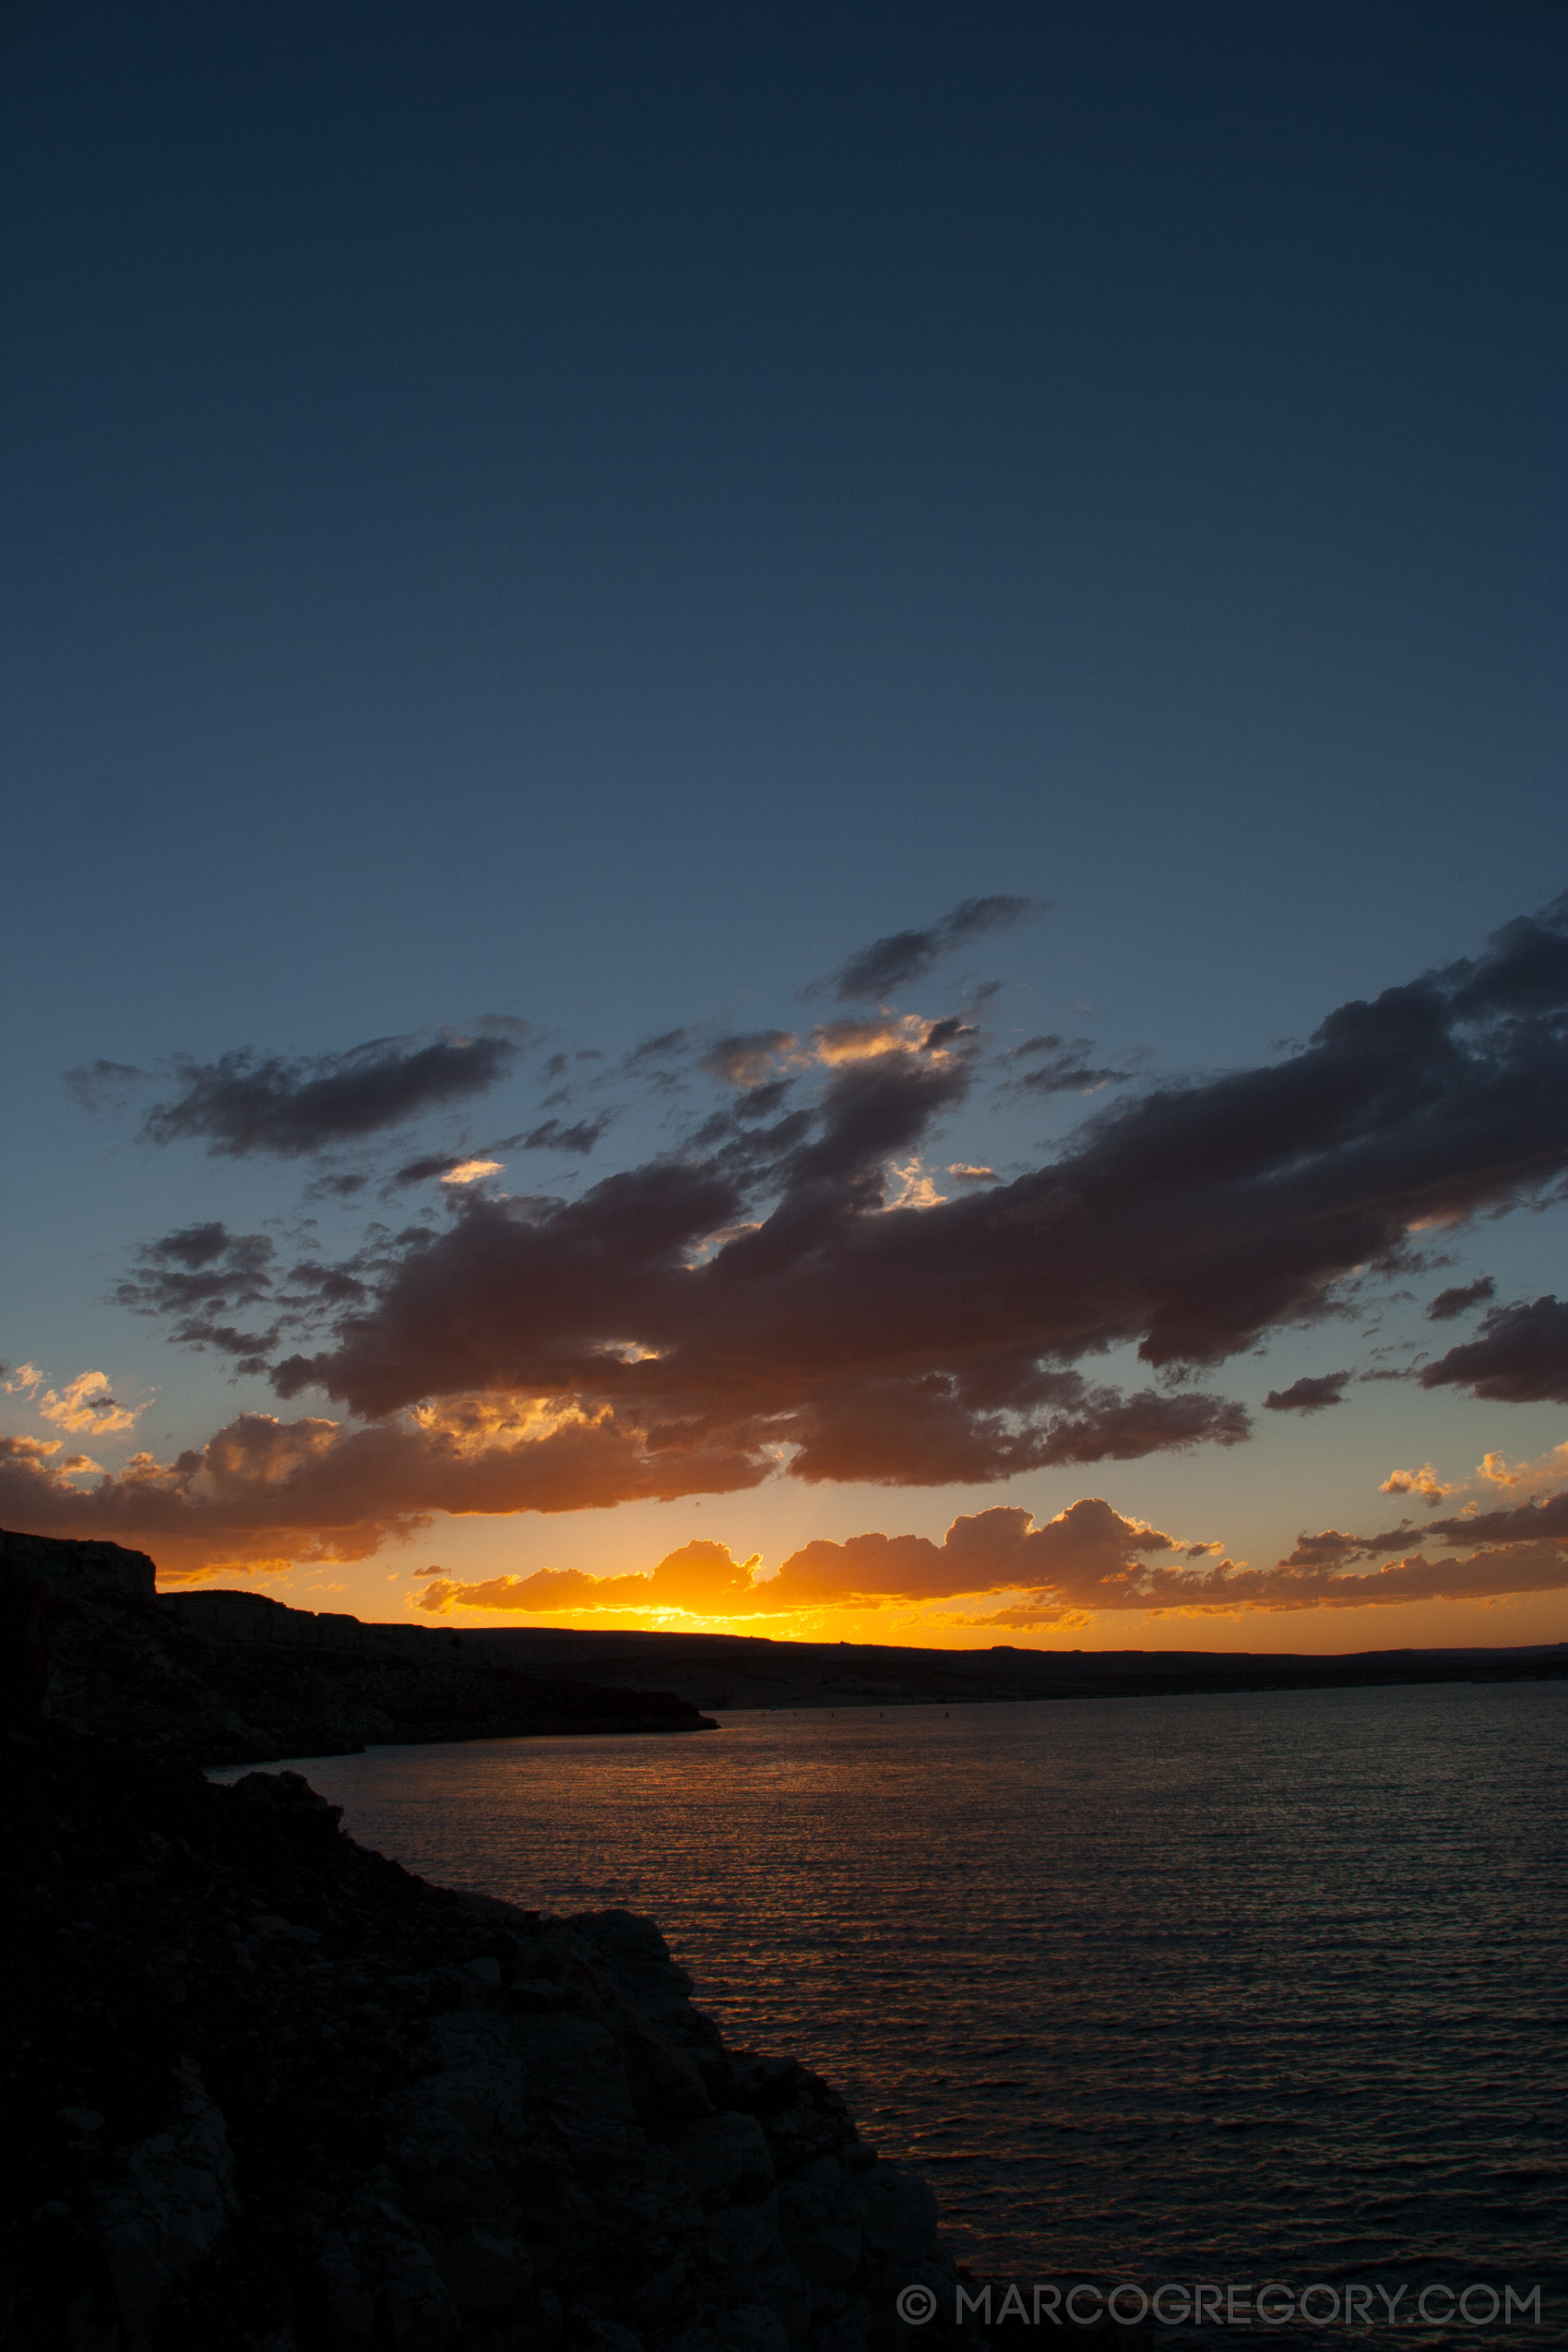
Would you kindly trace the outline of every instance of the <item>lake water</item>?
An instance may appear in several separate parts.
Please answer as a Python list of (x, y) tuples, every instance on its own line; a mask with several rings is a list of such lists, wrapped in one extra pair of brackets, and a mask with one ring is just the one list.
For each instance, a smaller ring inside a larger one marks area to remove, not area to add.
[[(1432, 2281), (1542, 2287), (1540, 2324), (1356, 2329), (1384, 2344), (1568, 2343), (1568, 2114), (1562, 2073), (1568, 2012), (1568, 1686), (1561, 1682), (727, 1716), (718, 1735), (476, 1743), (301, 1762), (356, 1836), (430, 1877), (558, 1912), (621, 1906), (654, 1915), (730, 2041), (796, 2054), (842, 2087), (868, 2140), (926, 2170), (957, 2253), (988, 2278), (1407, 2284), (1404, 2310)], [(1297, 2341), (1298, 2330), (1228, 2326), (1212, 2342)], [(1162, 2343), (1211, 2341), (1173, 2328)]]

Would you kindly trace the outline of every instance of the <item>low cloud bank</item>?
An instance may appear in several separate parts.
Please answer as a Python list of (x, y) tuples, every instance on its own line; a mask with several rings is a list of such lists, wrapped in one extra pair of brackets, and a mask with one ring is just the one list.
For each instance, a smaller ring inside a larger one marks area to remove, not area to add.
[(1391, 1605), (1421, 1600), (1486, 1600), (1510, 1594), (1568, 1588), (1568, 1492), (1544, 1503), (1434, 1524), (1422, 1537), (1474, 1546), (1464, 1558), (1434, 1563), (1419, 1551), (1376, 1570), (1346, 1574), (1345, 1561), (1413, 1540), (1408, 1528), (1390, 1538), (1304, 1537), (1289, 1560), (1256, 1571), (1220, 1556), (1215, 1542), (1186, 1542), (1123, 1516), (1100, 1498), (1084, 1498), (1039, 1526), (1026, 1510), (1003, 1506), (955, 1520), (940, 1546), (925, 1537), (867, 1533), (840, 1542), (815, 1540), (789, 1556), (775, 1578), (757, 1575), (758, 1559), (737, 1562), (721, 1542), (698, 1541), (667, 1556), (651, 1574), (597, 1577), (580, 1571), (549, 1571), (465, 1584), (431, 1570), (418, 1606), (434, 1614), (459, 1608), (530, 1613), (649, 1610), (737, 1618), (836, 1608), (852, 1610), (1017, 1594), (1011, 1605), (987, 1615), (947, 1617), (936, 1625), (1022, 1630), (1080, 1621), (1101, 1611), (1202, 1614)]

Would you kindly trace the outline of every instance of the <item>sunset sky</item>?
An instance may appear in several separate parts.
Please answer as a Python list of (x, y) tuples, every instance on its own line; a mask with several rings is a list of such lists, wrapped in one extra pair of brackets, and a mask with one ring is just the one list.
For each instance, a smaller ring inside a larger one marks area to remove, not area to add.
[(1568, 1640), (1568, 812), (1564, 770), (1564, 14), (1543, 5), (591, 5), (86, 7), (12, 15), (6, 37), (6, 990), (1, 1525), (138, 1545), (172, 1580), (241, 1582), (302, 1605), (429, 1623), (646, 1624), (940, 1645), (1324, 1650)]

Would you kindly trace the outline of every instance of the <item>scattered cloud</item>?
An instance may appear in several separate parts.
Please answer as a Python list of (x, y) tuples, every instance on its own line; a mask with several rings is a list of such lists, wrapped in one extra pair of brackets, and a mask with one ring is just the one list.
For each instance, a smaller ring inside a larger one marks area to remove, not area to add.
[(665, 1091), (678, 1087), (681, 1083), (672, 1065), (690, 1052), (698, 1033), (684, 1025), (648, 1038), (624, 1056), (620, 1066), (624, 1076), (649, 1080)]
[(852, 953), (836, 971), (809, 988), (808, 996), (831, 991), (837, 1002), (879, 1001), (898, 987), (925, 978), (946, 955), (992, 932), (1017, 924), (1045, 912), (1049, 902), (1031, 897), (999, 895), (966, 899), (929, 927), (888, 934)]
[(552, 1118), (535, 1127), (520, 1138), (520, 1148), (531, 1150), (551, 1150), (568, 1157), (585, 1157), (590, 1153), (611, 1123), (612, 1114), (606, 1113), (593, 1120), (580, 1120), (568, 1126)]
[[(1046, 1097), (1064, 1093), (1089, 1094), (1108, 1085), (1127, 1083), (1133, 1073), (1093, 1063), (1087, 1059), (1095, 1049), (1091, 1039), (1066, 1039), (1063, 1036), (1051, 1032), (1007, 1050), (1003, 1063), (1011, 1072), (1006, 1092), (1016, 1097)], [(1027, 1070), (1018, 1065), (1033, 1059), (1039, 1066)]]
[(1422, 1369), (1419, 1376), (1423, 1389), (1453, 1384), (1468, 1388), (1479, 1398), (1514, 1403), (1550, 1401), (1568, 1404), (1568, 1304), (1546, 1294), (1529, 1304), (1518, 1303), (1487, 1313), (1477, 1339), (1459, 1345)]
[(64, 1082), (83, 1108), (93, 1112), (106, 1107), (122, 1107), (132, 1088), (149, 1080), (152, 1074), (139, 1067), (100, 1058), (64, 1072)]
[(1348, 1574), (1319, 1562), (1254, 1571), (1225, 1562), (1202, 1575), (1152, 1573), (1144, 1579), (1140, 1597), (1125, 1605), (1184, 1613), (1226, 1613), (1390, 1606), (1420, 1601), (1486, 1601), (1515, 1594), (1568, 1588), (1568, 1547), (1555, 1541), (1476, 1551), (1457, 1561), (1433, 1562), (1419, 1552), (1372, 1570)]
[[(867, 1060), (896, 1051), (918, 1051), (925, 1048), (944, 1024), (932, 1024), (921, 1016), (891, 1014), (832, 1021), (818, 1025), (811, 1034), (811, 1051), (814, 1059), (826, 1065)], [(944, 1050), (940, 1038), (933, 1050)], [(956, 1034), (957, 1025), (952, 1025), (949, 1034)]]
[(389, 1189), (404, 1188), (434, 1181), (444, 1181), (460, 1163), (459, 1156), (450, 1153), (422, 1155), (398, 1168), (388, 1181)]
[(292, 1061), (243, 1048), (205, 1064), (182, 1056), (173, 1063), (183, 1090), (174, 1099), (152, 1106), (142, 1123), (142, 1137), (158, 1145), (205, 1137), (209, 1156), (297, 1158), (400, 1125), (436, 1109), (486, 1091), (511, 1072), (520, 1049), (517, 1036), (488, 1031), (470, 1037), (449, 1031), (424, 1044), (400, 1038), (375, 1039), (344, 1052)]
[(99, 1437), (120, 1433), (133, 1427), (144, 1407), (125, 1407), (110, 1393), (106, 1376), (99, 1371), (86, 1371), (65, 1384), (62, 1391), (48, 1390), (37, 1408), (42, 1419), (76, 1433), (90, 1431)]
[(1455, 1319), (1478, 1305), (1495, 1297), (1496, 1284), (1492, 1277), (1483, 1277), (1467, 1285), (1444, 1289), (1432, 1299), (1426, 1310), (1428, 1320), (1447, 1321)]
[(749, 1093), (773, 1077), (780, 1061), (799, 1055), (799, 1040), (795, 1033), (778, 1028), (721, 1037), (701, 1058), (699, 1065), (706, 1074), (723, 1084)]
[(457, 1160), (445, 1169), (439, 1181), (445, 1185), (465, 1186), (504, 1172), (504, 1162), (494, 1159), (479, 1157)]
[(6, 1394), (27, 1396), (34, 1392), (42, 1383), (44, 1375), (41, 1369), (30, 1362), (25, 1362), (15, 1368), (4, 1368), (4, 1387)]
[(1291, 1411), (1313, 1414), (1343, 1402), (1343, 1390), (1352, 1376), (1348, 1369), (1317, 1377), (1301, 1376), (1282, 1391), (1268, 1391), (1264, 1400), (1265, 1409), (1277, 1412)]
[[(1484, 955), (1335, 1012), (1290, 1061), (1158, 1087), (1087, 1120), (1051, 1161), (1008, 1182), (926, 1189), (933, 1132), (968, 1097), (976, 1064), (963, 1029), (888, 1015), (822, 1025), (815, 1099), (771, 1125), (719, 1112), (681, 1150), (607, 1176), (574, 1201), (503, 1198), (450, 1187), (448, 1228), (386, 1237), (339, 1270), (344, 1292), (296, 1283), (283, 1303), (269, 1241), (195, 1227), (145, 1253), (126, 1301), (171, 1313), (178, 1336), (220, 1346), (222, 1325), (264, 1298), (279, 1330), (315, 1314), (325, 1338), (270, 1363), (280, 1396), (319, 1389), (372, 1420), (453, 1394), (527, 1393), (655, 1451), (695, 1442), (763, 1475), (903, 1484), (990, 1481), (1049, 1464), (1099, 1461), (1244, 1438), (1247, 1416), (1234, 1401), (1182, 1381), (1173, 1394), (1091, 1385), (1076, 1365), (1130, 1342), (1150, 1365), (1183, 1373), (1254, 1348), (1277, 1332), (1338, 1315), (1366, 1275), (1411, 1271), (1425, 1230), (1536, 1197), (1568, 1167), (1568, 904), (1500, 932)], [(1269, 1410), (1316, 1412), (1339, 1402), (1349, 1374), (1335, 1372), (1269, 1393)], [(1562, 1310), (1551, 1301), (1491, 1314), (1476, 1346), (1491, 1350)], [(262, 1336), (245, 1327), (233, 1351), (255, 1362)], [(607, 1354), (608, 1339), (636, 1341), (636, 1358)], [(1453, 1377), (1453, 1355), (1420, 1377)]]
[[(341, 1263), (286, 1262), (273, 1238), (206, 1221), (145, 1245), (118, 1295), (186, 1341), (268, 1373), (280, 1398), (324, 1391), (362, 1424), (243, 1415), (200, 1451), (72, 1487), (55, 1455), (6, 1456), (40, 1506), (102, 1534), (137, 1525), (191, 1557), (207, 1542), (266, 1557), (317, 1539), (353, 1558), (441, 1511), (549, 1511), (745, 1489), (773, 1476), (900, 1486), (980, 1484), (1045, 1467), (1129, 1459), (1246, 1438), (1247, 1413), (1191, 1376), (1285, 1332), (1341, 1316), (1370, 1277), (1420, 1272), (1426, 1234), (1550, 1195), (1568, 1169), (1568, 900), (1500, 932), (1482, 955), (1335, 1011), (1289, 1062), (1163, 1085), (1088, 1118), (1048, 1162), (1004, 1183), (966, 1161), (950, 1200), (931, 1181), (943, 1125), (970, 1093), (979, 1051), (966, 1024), (885, 1015), (822, 1024), (786, 1116), (766, 1075), (659, 1158), (610, 1173), (572, 1201), (447, 1183), (445, 1223), (370, 1228)], [(387, 1124), (426, 1083), (403, 1084), (421, 1054), (515, 1046), (484, 1035), (413, 1051), (386, 1039), (330, 1063), (195, 1070), (182, 1102), (213, 1150), (302, 1152), (350, 1116), (339, 1084), (379, 1072), (389, 1088), (352, 1115)], [(1137, 1555), (1137, 1607), (1305, 1606), (1311, 1581), (1413, 1546), (1408, 1526), (1363, 1538), (1325, 1531), (1268, 1572)], [(1514, 1400), (1568, 1395), (1567, 1309), (1551, 1297), (1489, 1312), (1477, 1336), (1418, 1375)], [(1428, 1523), (1419, 1541), (1487, 1551), (1480, 1582), (1560, 1538), (1534, 1503)], [(1312, 1412), (1345, 1401), (1343, 1371), (1269, 1392), (1269, 1410)], [(1084, 1367), (1125, 1345), (1168, 1377), (1138, 1389), (1091, 1381)], [(731, 1085), (791, 1031), (732, 1039)], [(685, 1030), (639, 1048), (650, 1070), (695, 1047)], [(1079, 1607), (1042, 1580), (1021, 1608)], [(1434, 1509), (1425, 1466), (1407, 1489)], [(1397, 1596), (1381, 1565), (1367, 1598)], [(229, 1078), (263, 1083), (244, 1099), (224, 1093)]]
[(1537, 1492), (1568, 1478), (1568, 1442), (1563, 1442), (1537, 1461), (1510, 1464), (1503, 1454), (1489, 1451), (1477, 1469), (1477, 1480), (1498, 1489), (1524, 1492)]
[(1455, 1485), (1443, 1483), (1431, 1464), (1428, 1463), (1416, 1469), (1395, 1469), (1378, 1490), (1384, 1494), (1415, 1494), (1431, 1507), (1435, 1507), (1449, 1495), (1460, 1490)]

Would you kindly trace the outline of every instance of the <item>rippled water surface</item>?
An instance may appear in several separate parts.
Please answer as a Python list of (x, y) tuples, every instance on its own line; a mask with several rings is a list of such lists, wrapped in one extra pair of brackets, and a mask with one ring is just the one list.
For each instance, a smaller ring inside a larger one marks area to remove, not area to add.
[(719, 1734), (389, 1748), (306, 1766), (355, 1835), (427, 1875), (555, 1911), (624, 1906), (654, 1914), (729, 2038), (802, 2056), (845, 2089), (867, 2138), (928, 2170), (959, 2254), (992, 2277), (1541, 2281), (1543, 2324), (1513, 2339), (1568, 2344), (1563, 2061), (1568, 1988), (1564, 1740), (1568, 1686), (1542, 1683), (726, 1716)]

